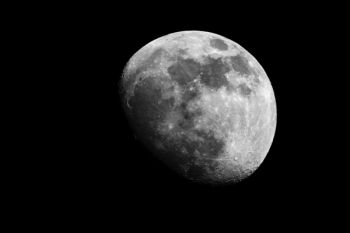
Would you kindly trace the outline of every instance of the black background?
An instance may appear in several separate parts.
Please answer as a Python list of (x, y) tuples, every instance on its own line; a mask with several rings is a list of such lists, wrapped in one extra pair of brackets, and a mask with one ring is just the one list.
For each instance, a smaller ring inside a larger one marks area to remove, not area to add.
[[(137, 6), (114, 6), (111, 11), (80, 8), (57, 16), (55, 20), (47, 25), (50, 30), (49, 39), (53, 53), (57, 53), (57, 83), (64, 87), (58, 96), (60, 108), (64, 109), (63, 113), (56, 111), (59, 116), (57, 138), (50, 150), (51, 158), (45, 160), (45, 168), (50, 175), (46, 183), (49, 187), (42, 196), (46, 196), (61, 209), (65, 209), (68, 215), (77, 216), (85, 215), (99, 217), (107, 221), (144, 220), (149, 223), (167, 220), (177, 222), (201, 220), (205, 219), (231, 221), (235, 216), (264, 218), (268, 213), (285, 220), (295, 215), (307, 217), (333, 205), (328, 198), (335, 192), (334, 174), (329, 170), (339, 162), (326, 159), (336, 152), (327, 148), (329, 137), (323, 137), (324, 132), (331, 130), (332, 124), (327, 124), (325, 106), (334, 105), (324, 92), (328, 88), (327, 75), (333, 72), (327, 68), (327, 59), (319, 59), (327, 52), (324, 48), (330, 36), (336, 37), (337, 25), (325, 16), (323, 8), (291, 6), (275, 6), (263, 11), (259, 6), (243, 10), (235, 6), (226, 6), (218, 12), (216, 6), (192, 7), (185, 5), (170, 7), (165, 10), (156, 10), (157, 5)], [(274, 90), (277, 106), (277, 125), (273, 143), (265, 160), (255, 173), (239, 184), (225, 187), (215, 187), (193, 184), (178, 176), (150, 154), (133, 136), (121, 107), (118, 92), (118, 83), (127, 62), (135, 52), (151, 41), (167, 34), (185, 30), (199, 30), (212, 32), (226, 37), (238, 43), (254, 56), (266, 71)]]

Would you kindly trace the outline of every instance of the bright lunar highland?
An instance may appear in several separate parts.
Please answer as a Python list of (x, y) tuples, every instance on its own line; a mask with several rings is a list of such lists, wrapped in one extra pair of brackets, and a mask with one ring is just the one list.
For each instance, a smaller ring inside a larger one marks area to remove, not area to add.
[(200, 31), (181, 31), (161, 37), (147, 44), (134, 54), (126, 65), (123, 74), (120, 84), (120, 92), (125, 112), (136, 137), (158, 158), (180, 175), (191, 181), (210, 184), (227, 184), (239, 182), (249, 176), (261, 165), (271, 146), (275, 132), (276, 124), (276, 106), (274, 94), (270, 81), (262, 67), (252, 55), (238, 44), (222, 36), (213, 33)]

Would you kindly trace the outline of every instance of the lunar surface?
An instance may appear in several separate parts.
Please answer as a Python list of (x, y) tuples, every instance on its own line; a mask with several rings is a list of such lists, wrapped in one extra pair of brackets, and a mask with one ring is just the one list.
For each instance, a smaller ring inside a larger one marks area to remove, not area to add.
[(120, 85), (120, 92), (124, 108), (131, 126), (136, 136), (152, 153), (180, 175), (192, 181), (210, 184), (232, 184), (240, 181), (251, 175), (260, 165), (266, 156), (272, 144), (276, 126), (276, 107), (274, 93), (270, 82), (264, 70), (254, 57), (238, 44), (222, 36), (212, 33), (200, 31), (182, 31), (163, 36), (147, 44), (131, 57), (124, 70)]

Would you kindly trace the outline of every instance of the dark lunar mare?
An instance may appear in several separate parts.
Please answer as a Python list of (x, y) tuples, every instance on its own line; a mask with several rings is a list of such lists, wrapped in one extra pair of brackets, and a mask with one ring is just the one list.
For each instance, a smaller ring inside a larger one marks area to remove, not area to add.
[(219, 39), (215, 38), (217, 39), (212, 39), (210, 40), (210, 44), (212, 47), (222, 51), (224, 51), (228, 49), (228, 46), (223, 40)]
[(124, 82), (120, 84), (120, 90), (122, 95), (124, 95), (127, 90), (130, 90), (131, 84), (132, 86), (135, 82), (137, 78), (139, 78), (141, 73), (146, 70), (153, 67), (155, 64), (155, 60), (163, 54), (161, 53), (165, 53), (165, 50), (161, 48), (158, 48), (145, 60), (140, 64), (139, 65), (136, 70), (132, 71), (125, 70), (128, 68), (128, 64), (124, 70), (124, 75), (128, 76), (121, 81)]
[(237, 56), (233, 56), (229, 57), (229, 62), (234, 70), (247, 79), (250, 79), (253, 89), (247, 86), (247, 84), (243, 83), (240, 84), (234, 88), (240, 94), (244, 97), (249, 97), (254, 92), (253, 90), (255, 87), (259, 85), (260, 81), (259, 81), (257, 72), (251, 67), (250, 66), (248, 62), (248, 59), (246, 58), (242, 55), (235, 55)]
[(223, 86), (227, 86), (230, 85), (225, 75), (226, 73), (230, 71), (230, 66), (224, 62), (221, 58), (212, 58), (208, 56), (206, 59), (206, 64), (203, 65), (190, 58), (185, 59), (180, 57), (175, 63), (168, 68), (168, 72), (172, 79), (178, 83), (182, 88), (194, 80), (199, 77), (201, 82), (208, 87), (214, 89), (218, 89)]
[(250, 96), (250, 95), (252, 92), (252, 90), (244, 83), (242, 83), (238, 85), (238, 89), (240, 94), (245, 97)]
[[(173, 104), (174, 100), (173, 98), (166, 101), (162, 101), (159, 105), (158, 102), (161, 96), (161, 89), (155, 86), (152, 81), (152, 77), (149, 77), (141, 82), (136, 80), (142, 77), (141, 73), (155, 65), (155, 60), (166, 50), (159, 48), (154, 51), (151, 55), (138, 66), (136, 70), (131, 71), (127, 70), (128, 64), (124, 70), (124, 76), (119, 85), (119, 93), (126, 113), (127, 113), (130, 124), (139, 137), (143, 134), (152, 133), (156, 121), (160, 119), (160, 112), (164, 113), (165, 109), (161, 110), (164, 105)], [(131, 105), (130, 109), (126, 106)]]
[(244, 56), (240, 55), (238, 55), (230, 57), (230, 62), (232, 66), (233, 69), (242, 75), (248, 75), (255, 74), (255, 71), (249, 66), (248, 61)]
[[(206, 132), (199, 130), (192, 130), (192, 132), (203, 139), (203, 141), (193, 140), (185, 137), (181, 137), (168, 142), (167, 145), (168, 150), (168, 154), (172, 156), (171, 160), (176, 162), (177, 164), (182, 165), (187, 167), (187, 172), (185, 175), (192, 180), (202, 180), (207, 178), (207, 171), (205, 168), (205, 164), (208, 164), (208, 169), (214, 171), (216, 167), (215, 163), (212, 159), (218, 158), (219, 153), (223, 151), (224, 146), (224, 142), (216, 139), (211, 132)], [(196, 159), (195, 155), (196, 151), (198, 152), (200, 157)], [(183, 173), (183, 171), (176, 169), (181, 173)], [(187, 152), (183, 152), (184, 149)], [(200, 164), (197, 163), (200, 162)]]
[(172, 79), (173, 80), (177, 82), (181, 87), (184, 87), (195, 79), (197, 78), (197, 77), (200, 73), (201, 68), (200, 64), (195, 61), (192, 59), (187, 59), (179, 58), (178, 61), (173, 64), (168, 68), (168, 72)]
[(145, 139), (147, 143), (151, 142), (153, 144), (156, 139), (160, 137), (155, 130), (158, 124), (164, 119), (166, 115), (173, 107), (175, 102), (173, 97), (168, 99), (162, 99), (162, 94), (161, 87), (157, 86), (153, 78), (149, 76), (136, 86), (134, 90), (134, 94), (127, 100), (130, 106), (130, 108), (127, 107), (126, 110), (129, 116), (131, 126), (132, 126), (138, 137)]
[(203, 142), (199, 142), (199, 144), (197, 147), (197, 148), (200, 153), (201, 154), (208, 158), (217, 158), (220, 153), (221, 152), (222, 152), (225, 145), (225, 142), (214, 137), (214, 133), (212, 131), (206, 132), (202, 130), (196, 130), (195, 133), (204, 140)]
[(208, 87), (216, 90), (224, 86), (229, 86), (230, 84), (226, 77), (225, 76), (226, 73), (230, 71), (230, 67), (225, 63), (223, 61), (221, 58), (215, 58), (207, 57), (207, 62), (208, 64), (202, 66), (200, 79), (201, 79), (202, 84), (203, 83)]

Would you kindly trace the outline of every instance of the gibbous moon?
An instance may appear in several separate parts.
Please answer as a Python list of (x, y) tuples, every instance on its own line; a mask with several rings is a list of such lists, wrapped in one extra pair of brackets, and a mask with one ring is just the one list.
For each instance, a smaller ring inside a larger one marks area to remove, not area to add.
[(274, 94), (270, 81), (262, 67), (252, 55), (238, 44), (227, 38), (213, 33), (200, 31), (181, 31), (158, 38), (146, 45), (134, 54), (126, 64), (120, 86), (124, 109), (135, 135), (151, 152), (171, 169), (187, 179), (196, 182), (212, 184), (227, 184), (239, 182), (249, 176), (260, 166), (267, 154), (272, 144), (276, 126), (276, 106)]

